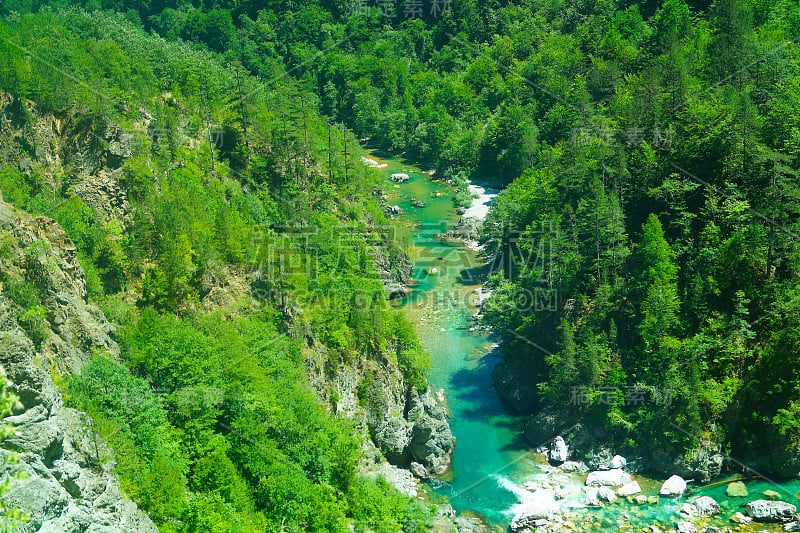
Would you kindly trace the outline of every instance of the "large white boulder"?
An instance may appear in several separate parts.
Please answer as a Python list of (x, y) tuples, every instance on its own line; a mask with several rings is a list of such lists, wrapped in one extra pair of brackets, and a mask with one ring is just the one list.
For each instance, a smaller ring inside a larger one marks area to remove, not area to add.
[(796, 506), (783, 501), (762, 500), (748, 502), (746, 508), (746, 514), (759, 522), (790, 522), (795, 516), (796, 510)]
[(687, 487), (686, 481), (679, 476), (673, 475), (665, 481), (660, 490), (660, 495), (665, 496), (679, 496), (683, 494)]
[(633, 495), (637, 494), (641, 492), (641, 488), (637, 481), (632, 481), (627, 483), (617, 490), (617, 494), (624, 497)]
[(587, 485), (595, 485), (616, 487), (625, 485), (631, 481), (631, 476), (627, 473), (620, 469), (610, 469), (612, 470), (596, 471), (590, 472), (585, 483)]

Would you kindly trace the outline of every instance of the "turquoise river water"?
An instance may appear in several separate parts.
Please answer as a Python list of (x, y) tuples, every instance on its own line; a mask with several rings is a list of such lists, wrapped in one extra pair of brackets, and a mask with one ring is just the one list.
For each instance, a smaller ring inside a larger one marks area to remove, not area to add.
[[(536, 504), (537, 496), (523, 488), (524, 483), (544, 480), (554, 472), (521, 436), (523, 417), (513, 413), (502, 403), (492, 385), (491, 372), (498, 359), (486, 334), (474, 328), (473, 316), (478, 308), (482, 258), (459, 242), (441, 240), (437, 235), (451, 229), (458, 221), (453, 202), (453, 188), (397, 158), (372, 155), (372, 159), (387, 166), (378, 170), (386, 177), (385, 191), (388, 205), (398, 205), (404, 212), (396, 218), (406, 236), (407, 252), (414, 262), (414, 286), (410, 294), (397, 303), (415, 325), (423, 345), (431, 355), (432, 369), (431, 384), (445, 390), (451, 412), (450, 424), (456, 440), (451, 472), (445, 479), (432, 482), (428, 489), (432, 498), (446, 498), (457, 511), (477, 513), (498, 530), (505, 530), (514, 514), (528, 504)], [(743, 511), (747, 501), (760, 498), (763, 490), (778, 490), (783, 500), (798, 504), (800, 479), (774, 484), (761, 480), (746, 481), (750, 498), (727, 498), (724, 483), (697, 490), (678, 500), (661, 498), (657, 504), (638, 505), (622, 499), (601, 509), (583, 509), (580, 489), (585, 478), (579, 475), (560, 475), (559, 484), (568, 483), (574, 488), (574, 495), (558, 502), (581, 531), (631, 531), (656, 523), (668, 530), (680, 516), (676, 513), (681, 504), (698, 495), (710, 495), (720, 503), (723, 512), (706, 524), (732, 527), (730, 516), (737, 511)], [(634, 476), (646, 495), (657, 495), (662, 481)], [(739, 531), (782, 531), (777, 525), (753, 524)], [(390, 174), (398, 172), (407, 173), (411, 178), (401, 185), (390, 182)], [(425, 207), (414, 207), (413, 201), (425, 201)]]

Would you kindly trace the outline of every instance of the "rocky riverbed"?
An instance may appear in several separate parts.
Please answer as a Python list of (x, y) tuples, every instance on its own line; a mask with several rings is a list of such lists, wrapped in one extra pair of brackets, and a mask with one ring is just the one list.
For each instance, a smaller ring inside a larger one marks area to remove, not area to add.
[(616, 455), (593, 471), (584, 461), (570, 460), (569, 448), (563, 438), (557, 436), (548, 445), (537, 450), (540, 472), (519, 484), (507, 479), (503, 480), (509, 491), (516, 495), (519, 502), (514, 508), (510, 528), (515, 533), (543, 533), (577, 531), (642, 531), (654, 533), (719, 533), (739, 531), (800, 531), (800, 517), (797, 513), (796, 498), (781, 485), (776, 484), (774, 488), (748, 493), (742, 482), (731, 483), (726, 493), (735, 495), (718, 502), (714, 497), (703, 494), (690, 482), (674, 474), (662, 481), (639, 476), (624, 457)]

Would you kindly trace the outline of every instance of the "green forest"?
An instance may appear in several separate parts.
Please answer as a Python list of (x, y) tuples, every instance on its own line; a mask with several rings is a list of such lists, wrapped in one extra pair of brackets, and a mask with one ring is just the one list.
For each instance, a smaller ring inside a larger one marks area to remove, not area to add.
[[(72, 137), (83, 146), (108, 142), (96, 134), (113, 126), (133, 132), (133, 156), (119, 163), (119, 181), (133, 207), (127, 232), (70, 193), (71, 178), (8, 166), (0, 170), (0, 189), (6, 202), (58, 220), (76, 244), (91, 298), (120, 329), (123, 363), (98, 355), (81, 375), (64, 382), (71, 403), (90, 413), (115, 450), (124, 488), (164, 531), (346, 531), (428, 531), (432, 510), (357, 474), (360, 432), (319, 405), (307, 384), (303, 358), (311, 341), (325, 345), (328, 365), (350, 365), (358, 358), (394, 358), (410, 386), (425, 389), (429, 363), (407, 320), (390, 308), (369, 258), (377, 246), (399, 255), (401, 246), (376, 228), (387, 223), (375, 194), (379, 177), (362, 171), (359, 143), (418, 162), (462, 185), (467, 178), (503, 187), (482, 229), (493, 294), (483, 313), (509, 363), (531, 376), (527, 413), (554, 413), (566, 427), (581, 422), (599, 440), (622, 450), (669, 450), (676, 455), (712, 445), (743, 459), (770, 450), (758, 467), (784, 477), (800, 474), (800, 62), (800, 7), (796, 0), (617, 0), (452, 0), (409, 12), (406, 2), (276, 1), (6, 0), (0, 9), (0, 90), (19, 98), (15, 128), (31, 128), (33, 112), (63, 116)], [(266, 267), (255, 300), (243, 299), (235, 310), (206, 312), (200, 304), (212, 281), (255, 265)], [(15, 289), (34, 332), (40, 310), (30, 286)], [(315, 274), (271, 262), (275, 249), (303, 265), (311, 243)], [(324, 231), (308, 235), (306, 228), (353, 228), (346, 244)], [(369, 305), (356, 305), (362, 290)]]
[[(397, 493), (385, 483), (360, 477), (358, 466), (363, 435), (349, 420), (329, 414), (312, 392), (304, 367), (308, 349), (324, 346), (325, 365), (352, 365), (357, 358), (388, 359), (400, 366), (408, 386), (425, 390), (428, 360), (405, 317), (390, 308), (371, 259), (379, 248), (389, 255), (401, 252), (383, 228), (386, 221), (373, 192), (378, 176), (352, 171), (358, 161), (353, 151), (345, 161), (344, 143), (358, 144), (351, 132), (337, 125), (330, 141), (328, 125), (315, 108), (315, 97), (287, 78), (272, 86), (208, 52), (152, 36), (115, 14), (45, 11), (36, 15), (9, 15), (0, 26), (0, 89), (14, 96), (12, 127), (35, 142), (37, 117), (47, 114), (57, 117), (70, 144), (63, 175), (55, 175), (34, 157), (45, 147), (24, 144), (0, 172), (2, 199), (30, 213), (55, 218), (74, 241), (90, 297), (117, 327), (123, 362), (98, 352), (80, 375), (67, 377), (62, 384), (69, 404), (92, 414), (97, 432), (112, 444), (113, 458), (99, 448), (93, 460), (99, 465), (114, 461), (124, 489), (163, 531), (347, 531), (348, 523), (360, 531), (427, 531), (432, 514), (426, 506)], [(112, 168), (131, 205), (124, 224), (73, 194), (76, 174)], [(32, 280), (2, 279), (13, 301), (24, 311), (19, 320), (32, 340), (43, 340), (49, 315)], [(262, 275), (221, 309), (206, 310), (200, 301), (223, 280), (236, 280), (257, 268)], [(104, 134), (109, 128), (131, 132), (127, 157), (93, 159), (93, 154), (114, 154)], [(0, 258), (6, 257), (14, 243), (0, 239)], [(337, 238), (344, 227), (349, 232), (346, 240)]]

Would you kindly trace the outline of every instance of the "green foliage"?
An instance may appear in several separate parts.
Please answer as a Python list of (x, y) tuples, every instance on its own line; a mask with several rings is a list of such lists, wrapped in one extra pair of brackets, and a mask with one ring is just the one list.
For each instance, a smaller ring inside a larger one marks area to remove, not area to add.
[[(366, 483), (356, 476), (361, 437), (351, 422), (329, 415), (309, 388), (304, 362), (305, 342), (285, 333), (307, 324), (309, 337), (324, 345), (330, 367), (359, 358), (397, 359), (409, 387), (427, 388), (428, 359), (409, 325), (389, 306), (374, 265), (376, 250), (390, 257), (399, 250), (379, 229), (385, 220), (371, 190), (380, 182), (377, 173), (361, 173), (355, 136), (345, 128), (334, 132), (328, 169), (328, 130), (313, 95), (289, 79), (271, 87), (197, 46), (228, 53), (231, 46), (268, 48), (273, 20), (263, 16), (239, 44), (239, 16), (224, 8), (151, 11), (144, 3), (122, 17), (102, 11), (54, 10), (5, 18), (0, 24), (0, 89), (13, 96), (14, 124), (21, 132), (10, 149), (39, 158), (32, 126), (42, 112), (63, 118), (63, 171), (16, 171), (16, 161), (0, 171), (0, 187), (5, 199), (32, 213), (54, 218), (74, 242), (89, 294), (118, 326), (122, 362), (97, 355), (67, 385), (67, 401), (93, 416), (89, 461), (100, 466), (114, 460), (123, 488), (164, 531), (344, 531), (356, 519), (377, 524), (379, 518), (356, 510), (356, 492)], [(4, 279), (9, 294), (22, 309), (19, 321), (38, 344), (50, 326), (35, 283)], [(391, 522), (416, 532), (430, 515), (416, 503), (385, 486), (370, 496)], [(117, 178), (127, 203), (107, 205), (84, 192), (86, 177), (104, 169)], [(242, 56), (242, 62), (283, 78), (281, 58)], [(109, 151), (112, 131), (130, 134), (132, 157), (118, 157)], [(187, 39), (190, 43), (167, 42), (129, 23), (130, 18), (162, 29), (167, 36)], [(56, 79), (51, 69), (29, 57), (48, 57), (74, 76)], [(29, 265), (38, 268), (44, 259), (43, 241), (28, 246)], [(306, 9), (300, 18), (322, 24), (319, 10)], [(5, 236), (0, 242), (1, 256), (11, 253), (15, 243)]]
[[(181, 455), (161, 401), (144, 379), (133, 377), (124, 366), (104, 357), (93, 357), (78, 376), (70, 378), (68, 385), (69, 402), (92, 415), (100, 435), (108, 440), (116, 452), (114, 456), (124, 491), (141, 504), (156, 523), (180, 517), (184, 510), (186, 495), (186, 460)], [(96, 456), (89, 459), (99, 463), (110, 459), (95, 448)]]
[(417, 502), (409, 505), (406, 499), (392, 491), (389, 485), (383, 479), (371, 480), (364, 478), (358, 478), (349, 497), (353, 511), (353, 517), (356, 531), (360, 532), (373, 531), (377, 533), (386, 533), (398, 531), (420, 533), (431, 530), (432, 526), (433, 513), (431, 509)]
[[(10, 533), (18, 530), (30, 521), (30, 517), (21, 510), (9, 507), (3, 499), (3, 495), (9, 491), (10, 485), (14, 480), (21, 479), (21, 473), (13, 473), (14, 465), (18, 460), (17, 454), (10, 452), (5, 452), (0, 459), (0, 471), (4, 472), (4, 478), (0, 483), (0, 533)], [(0, 367), (0, 421), (12, 413), (18, 401), (17, 397), (7, 390), (7, 379), (4, 371)], [(1, 424), (0, 429), (0, 441), (13, 435), (14, 428), (9, 424)]]
[[(694, 445), (696, 438), (729, 439), (732, 449), (797, 442), (797, 355), (800, 346), (797, 310), (800, 136), (797, 130), (800, 13), (791, 0), (638, 3), (515, 2), (479, 7), (473, 1), (455, 0), (450, 14), (418, 20), (382, 19), (375, 13), (351, 18), (342, 2), (300, 6), (247, 2), (184, 6), (133, 2), (125, 15), (71, 11), (17, 17), (0, 25), (0, 88), (49, 110), (75, 115), (72, 135), (104, 130), (109, 123), (137, 124), (139, 107), (149, 109), (153, 132), (139, 133), (138, 152), (121, 164), (122, 182), (134, 207), (129, 227), (110, 227), (77, 199), (62, 200), (37, 172), (1, 171), (0, 190), (26, 209), (56, 217), (76, 242), (94, 294), (130, 326), (123, 333), (127, 361), (138, 375), (169, 391), (170, 424), (177, 430), (189, 469), (183, 519), (199, 528), (218, 528), (233, 509), (255, 509), (271, 527), (301, 530), (338, 530), (351, 517), (360, 529), (381, 529), (377, 514), (388, 512), (387, 529), (410, 526), (376, 491), (351, 476), (350, 431), (323, 414), (301, 386), (302, 348), (276, 332), (306, 323), (308, 336), (327, 345), (329, 367), (364, 356), (396, 359), (409, 385), (423, 388), (429, 362), (406, 325), (389, 310), (368, 257), (375, 246), (388, 246), (370, 229), (384, 221), (370, 193), (376, 177), (358, 172), (352, 149), (358, 137), (430, 165), (458, 182), (457, 206), (469, 203), (463, 179), (485, 178), (507, 184), (485, 225), (487, 252), (495, 260), (494, 294), (485, 311), (508, 353), (532, 369), (543, 405), (591, 426), (610, 440), (650, 448)], [(196, 313), (224, 264), (233, 270), (253, 259), (261, 276), (253, 284), (263, 308), (229, 321)], [(67, 81), (13, 46), (18, 41), (34, 57), (49, 57), (81, 79)], [(220, 435), (229, 444), (216, 472), (200, 455)], [(199, 416), (184, 395), (213, 390), (201, 403), (214, 418)], [(229, 478), (233, 467), (241, 477), (220, 493), (201, 489)], [(369, 494), (385, 509), (347, 500), (353, 491)], [(206, 116), (228, 141), (208, 143)], [(588, 388), (588, 398), (607, 402), (569, 402), (576, 387)], [(628, 389), (645, 392), (645, 404), (625, 402)], [(241, 69), (279, 83), (273, 89), (244, 74)], [(41, 4), (18, 2), (2, 7), (24, 12)], [(32, 122), (23, 105), (15, 118), (20, 125)], [(335, 238), (346, 221), (352, 243)], [(314, 430), (324, 436), (301, 442), (302, 430)], [(144, 33), (130, 18), (161, 34), (164, 40)], [(141, 313), (120, 300), (130, 290)], [(367, 380), (357, 390), (361, 401), (369, 400)], [(346, 124), (355, 134), (328, 126), (328, 121)], [(98, 6), (120, 12), (121, 4), (103, 1)], [(289, 391), (279, 403), (272, 388)], [(534, 338), (542, 351), (521, 340)]]

